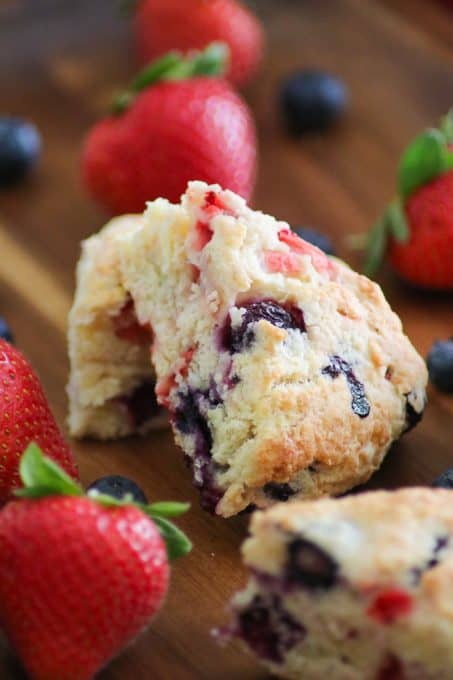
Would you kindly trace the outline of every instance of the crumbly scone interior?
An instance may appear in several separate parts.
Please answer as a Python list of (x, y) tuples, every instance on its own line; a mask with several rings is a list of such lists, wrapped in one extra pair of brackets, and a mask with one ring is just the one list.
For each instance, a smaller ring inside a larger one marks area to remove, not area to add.
[(154, 375), (149, 356), (149, 341), (145, 343), (130, 342), (118, 336), (115, 332), (114, 321), (130, 301), (129, 294), (122, 282), (119, 264), (119, 254), (123, 243), (142, 227), (142, 216), (131, 215), (113, 219), (97, 234), (82, 243), (82, 254), (77, 267), (77, 281), (75, 298), (69, 317), (69, 352), (71, 368), (68, 390), (70, 411), (69, 416), (69, 425), (72, 436), (93, 436), (111, 438), (128, 434), (134, 429), (121, 399), (128, 395), (145, 383), (154, 383)]

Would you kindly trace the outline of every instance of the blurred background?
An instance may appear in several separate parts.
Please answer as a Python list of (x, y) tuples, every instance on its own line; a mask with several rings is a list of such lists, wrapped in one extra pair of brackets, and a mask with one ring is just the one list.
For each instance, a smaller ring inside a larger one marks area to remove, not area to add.
[[(259, 159), (254, 205), (294, 224), (308, 224), (330, 233), (340, 253), (345, 256), (343, 234), (367, 231), (394, 193), (396, 165), (402, 149), (424, 126), (434, 124), (453, 102), (453, 24), (448, 1), (410, 0), (255, 0), (249, 4), (263, 22), (266, 38), (265, 59), (258, 72), (242, 90), (257, 124)], [(79, 168), (82, 142), (90, 127), (106, 113), (113, 93), (124, 88), (138, 70), (132, 16), (121, 10), (121, 0), (80, 0), (76, 3), (59, 0), (0, 0), (0, 114), (21, 116), (35, 123), (42, 137), (43, 149), (38, 171), (12, 190), (0, 193), (1, 217), (15, 224), (15, 235), (32, 243), (38, 257), (51, 262), (68, 291), (72, 286), (72, 273), (80, 239), (103, 225), (107, 213), (95, 206), (82, 186)], [(297, 69), (316, 69), (339, 78), (349, 93), (347, 111), (330, 130), (295, 137), (289, 135), (282, 119), (281, 83)], [(359, 264), (353, 252), (347, 256)], [(52, 234), (50, 245), (43, 236)]]

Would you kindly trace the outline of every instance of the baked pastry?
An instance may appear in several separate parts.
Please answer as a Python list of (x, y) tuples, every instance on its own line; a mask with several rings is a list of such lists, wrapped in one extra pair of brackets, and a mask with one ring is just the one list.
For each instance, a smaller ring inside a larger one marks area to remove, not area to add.
[(191, 182), (179, 208), (161, 199), (147, 205), (143, 227), (121, 243), (121, 265), (123, 280), (134, 301), (139, 323), (153, 327), (152, 359), (158, 380), (156, 389), (159, 402), (169, 408), (175, 437), (190, 462), (204, 507), (223, 516), (234, 515), (251, 505), (264, 507), (281, 500), (340, 493), (364, 481), (378, 468), (391, 443), (420, 418), (425, 403), (426, 367), (402, 331), (401, 322), (388, 305), (379, 286), (297, 237), (285, 223), (248, 208), (243, 200), (231, 192), (199, 182)]
[(133, 301), (122, 283), (119, 265), (119, 255), (123, 242), (128, 240), (142, 225), (142, 217), (130, 215), (113, 219), (97, 234), (82, 243), (82, 253), (77, 269), (77, 284), (75, 298), (69, 317), (69, 334), (70, 377), (68, 386), (69, 406), (69, 428), (71, 435), (76, 437), (91, 436), (103, 439), (121, 437), (138, 431), (142, 432), (162, 424), (164, 416), (156, 401), (154, 391), (155, 382), (149, 356), (150, 336), (149, 329), (140, 327), (135, 316)]
[(243, 558), (251, 574), (247, 587), (233, 598), (234, 623), (224, 634), (237, 638), (279, 677), (295, 680), (318, 680), (327, 677), (337, 680), (448, 680), (453, 677), (453, 490), (412, 488), (391, 492), (379, 491), (341, 498), (278, 505), (264, 512), (254, 513), (251, 523), (251, 536), (243, 545)]

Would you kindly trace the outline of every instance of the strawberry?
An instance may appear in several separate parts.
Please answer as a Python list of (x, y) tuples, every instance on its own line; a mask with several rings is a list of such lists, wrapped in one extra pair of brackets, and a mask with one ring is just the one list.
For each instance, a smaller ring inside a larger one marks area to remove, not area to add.
[(0, 338), (0, 506), (12, 497), (13, 490), (21, 486), (18, 469), (20, 457), (31, 440), (37, 442), (47, 455), (60, 464), (73, 479), (78, 479), (78, 472), (69, 447), (63, 437), (51, 412), (44, 393), (37, 376), (28, 362), (19, 350)]
[(226, 81), (213, 76), (220, 73), (225, 55), (225, 46), (213, 45), (203, 52), (185, 60), (175, 53), (169, 54), (145, 69), (133, 82), (130, 91), (116, 99), (116, 114), (102, 120), (90, 132), (85, 143), (82, 161), (82, 172), (85, 183), (92, 195), (112, 213), (138, 212), (144, 210), (145, 202), (161, 196), (177, 202), (190, 180), (197, 179), (219, 184), (236, 192), (249, 199), (254, 185), (256, 157), (256, 144), (253, 120), (247, 107)]
[(168, 587), (169, 573), (168, 559), (188, 553), (191, 543), (166, 517), (180, 515), (188, 506), (180, 503), (158, 503), (146, 506), (135, 503), (128, 496), (120, 500), (94, 492), (84, 495), (82, 489), (52, 461), (44, 457), (36, 445), (31, 444), (23, 456), (20, 467), (24, 488), (17, 493), (23, 500), (12, 501), (0, 513), (0, 623), (9, 642), (20, 658), (31, 680), (89, 680), (114, 656), (143, 630), (160, 607)]
[(184, 52), (191, 49), (202, 49), (211, 42), (218, 41), (226, 42), (230, 49), (231, 57), (227, 77), (234, 85), (243, 86), (256, 74), (262, 58), (264, 39), (263, 29), (257, 18), (244, 6), (235, 0), (138, 0), (134, 20), (134, 28), (137, 50), (141, 61), (145, 63), (173, 49), (178, 49)]
[(367, 274), (373, 275), (386, 252), (395, 271), (406, 281), (417, 286), (434, 290), (453, 290), (453, 110), (443, 119), (440, 129), (429, 129), (416, 138), (405, 151), (400, 161), (398, 175), (398, 194), (368, 235), (368, 257), (365, 269)]

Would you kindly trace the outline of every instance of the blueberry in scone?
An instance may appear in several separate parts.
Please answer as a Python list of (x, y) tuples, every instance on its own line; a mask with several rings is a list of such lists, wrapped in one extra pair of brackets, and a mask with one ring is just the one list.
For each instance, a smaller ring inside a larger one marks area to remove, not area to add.
[(244, 201), (230, 191), (193, 181), (177, 207), (162, 199), (148, 204), (142, 228), (121, 242), (121, 278), (131, 296), (139, 324), (152, 330), (151, 358), (157, 375), (156, 393), (160, 404), (168, 407), (176, 442), (182, 447), (205, 508), (223, 516), (234, 515), (251, 505), (262, 507), (284, 500), (340, 493), (364, 481), (377, 469), (391, 444), (420, 417), (425, 403), (426, 366), (403, 332), (400, 320), (391, 310), (378, 286), (298, 237), (287, 224), (248, 208)]
[(251, 535), (242, 546), (243, 558), (251, 574), (247, 586), (232, 599), (232, 621), (225, 638), (236, 638), (277, 676), (294, 680), (316, 680), (328, 676), (337, 680), (447, 680), (453, 677), (453, 616), (451, 587), (453, 574), (453, 492), (442, 489), (411, 488), (392, 492), (378, 491), (337, 499), (326, 499), (279, 505), (254, 515), (251, 522)]
[(82, 253), (77, 269), (77, 285), (74, 302), (69, 317), (69, 341), (70, 375), (68, 387), (69, 405), (68, 423), (71, 434), (76, 437), (91, 436), (103, 439), (114, 438), (138, 432), (144, 432), (165, 422), (154, 393), (155, 379), (149, 358), (150, 328), (138, 325), (132, 298), (122, 282), (119, 264), (121, 244), (130, 238), (143, 225), (141, 216), (130, 215), (113, 219), (97, 234), (82, 243)]

